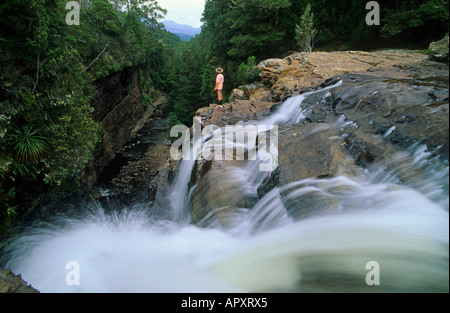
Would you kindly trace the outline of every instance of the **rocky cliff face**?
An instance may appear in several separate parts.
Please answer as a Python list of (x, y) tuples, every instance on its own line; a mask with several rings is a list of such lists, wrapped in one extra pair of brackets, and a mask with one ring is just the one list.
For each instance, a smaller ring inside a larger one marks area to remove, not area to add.
[(105, 79), (95, 82), (97, 94), (91, 105), (95, 108), (94, 118), (100, 123), (104, 130), (102, 140), (97, 149), (94, 157), (95, 163), (88, 168), (87, 175), (87, 180), (88, 184), (92, 184), (97, 180), (97, 176), (103, 169), (115, 156), (117, 151), (128, 141), (136, 135), (136, 134), (150, 118), (161, 114), (161, 109), (166, 101), (166, 95), (159, 91), (155, 91), (157, 95), (153, 103), (146, 108), (142, 104), (142, 91), (140, 87), (139, 72), (138, 68), (128, 68), (121, 72), (115, 73)]

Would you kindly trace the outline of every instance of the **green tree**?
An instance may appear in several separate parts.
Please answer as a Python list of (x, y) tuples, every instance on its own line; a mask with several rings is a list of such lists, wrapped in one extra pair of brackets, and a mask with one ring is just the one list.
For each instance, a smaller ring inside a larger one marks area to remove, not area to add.
[(295, 30), (296, 34), (296, 38), (298, 46), (302, 48), (303, 50), (311, 53), (315, 44), (315, 38), (317, 34), (317, 30), (314, 26), (314, 14), (311, 10), (311, 6), (309, 2), (301, 18), (300, 24), (297, 25)]
[(440, 39), (448, 31), (449, 23), (449, 0), (429, 0), (427, 1), (398, 1), (394, 3), (390, 3), (383, 7), (381, 34), (382, 38), (397, 38), (403, 41), (409, 38), (413, 39), (417, 42), (423, 41), (423, 45), (428, 45), (430, 41)]
[(203, 57), (200, 55), (201, 51), (197, 45), (189, 45), (178, 51), (176, 67), (174, 74), (174, 87), (170, 94), (169, 105), (170, 111), (170, 124), (173, 125), (179, 124), (188, 125), (192, 125), (192, 119), (197, 109), (203, 106), (200, 95), (202, 83), (202, 78), (201, 74)]
[(257, 80), (258, 80), (259, 76), (259, 70), (257, 69), (256, 62), (256, 57), (252, 56), (248, 58), (247, 63), (242, 62), (237, 71), (237, 78), (239, 81), (241, 85), (245, 85)]

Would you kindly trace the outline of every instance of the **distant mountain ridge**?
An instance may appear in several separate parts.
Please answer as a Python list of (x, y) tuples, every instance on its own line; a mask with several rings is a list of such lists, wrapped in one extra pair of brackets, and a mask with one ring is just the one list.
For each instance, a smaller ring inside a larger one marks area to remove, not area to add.
[(176, 35), (182, 39), (183, 40), (187, 41), (194, 37), (194, 36), (199, 34), (201, 30), (201, 28), (195, 28), (189, 25), (179, 24), (173, 21), (168, 20), (161, 22), (165, 25), (166, 30)]

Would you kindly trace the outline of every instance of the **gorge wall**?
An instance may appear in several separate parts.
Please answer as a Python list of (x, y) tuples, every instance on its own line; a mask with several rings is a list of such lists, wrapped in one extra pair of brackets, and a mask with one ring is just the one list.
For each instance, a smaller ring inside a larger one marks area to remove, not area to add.
[(95, 82), (96, 92), (96, 97), (92, 100), (92, 105), (95, 110), (94, 116), (95, 120), (99, 122), (104, 130), (101, 142), (98, 145), (94, 157), (94, 163), (89, 166), (87, 170), (87, 184), (91, 185), (96, 182), (98, 176), (104, 168), (115, 156), (117, 151), (139, 131), (150, 118), (161, 115), (162, 106), (166, 103), (167, 97), (163, 92), (156, 89), (152, 90), (153, 94), (153, 101), (145, 108), (142, 103), (142, 92), (139, 74), (139, 68), (133, 67), (116, 73), (112, 74), (106, 78)]

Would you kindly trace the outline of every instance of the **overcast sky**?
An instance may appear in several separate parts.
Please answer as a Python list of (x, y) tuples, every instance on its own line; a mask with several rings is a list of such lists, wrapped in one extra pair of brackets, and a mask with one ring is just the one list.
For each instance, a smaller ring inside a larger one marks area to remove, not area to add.
[(200, 27), (201, 25), (200, 20), (202, 16), (205, 0), (156, 0), (160, 6), (168, 11), (165, 20), (171, 20), (180, 24), (186, 24), (195, 27)]

